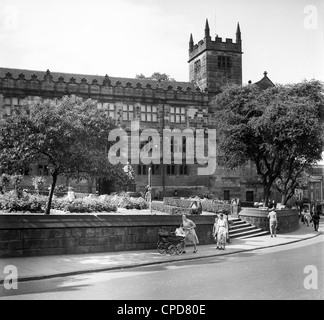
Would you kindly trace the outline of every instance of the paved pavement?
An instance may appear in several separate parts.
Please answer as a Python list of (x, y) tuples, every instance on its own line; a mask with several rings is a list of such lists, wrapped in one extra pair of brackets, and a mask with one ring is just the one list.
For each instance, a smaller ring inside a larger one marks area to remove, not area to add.
[(269, 235), (246, 239), (233, 239), (231, 244), (227, 244), (226, 250), (216, 250), (215, 245), (204, 245), (198, 246), (198, 252), (194, 254), (191, 246), (187, 246), (185, 254), (172, 256), (165, 254), (160, 254), (155, 250), (134, 251), (126, 252), (115, 252), (92, 254), (72, 255), (33, 257), (0, 259), (0, 284), (7, 275), (3, 273), (5, 266), (12, 265), (17, 267), (19, 281), (28, 281), (86, 273), (121, 269), (130, 268), (138, 266), (150, 265), (178, 261), (190, 260), (221, 255), (226, 255), (288, 244), (305, 240), (321, 235), (324, 227), (323, 223), (320, 224), (319, 232), (315, 232), (312, 226), (308, 227), (301, 223), (299, 229), (294, 232), (282, 234), (279, 233), (275, 239)]

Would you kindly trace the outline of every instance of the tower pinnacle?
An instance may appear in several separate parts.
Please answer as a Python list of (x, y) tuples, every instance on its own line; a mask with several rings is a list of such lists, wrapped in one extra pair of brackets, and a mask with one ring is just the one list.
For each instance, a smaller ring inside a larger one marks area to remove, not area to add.
[(193, 49), (194, 43), (192, 33), (190, 36), (189, 48), (190, 52), (194, 50)]
[(242, 41), (241, 36), (241, 32), (239, 23), (237, 24), (236, 39), (236, 43), (238, 43)]
[(209, 26), (208, 19), (206, 19), (205, 30), (205, 38), (210, 38), (210, 30)]

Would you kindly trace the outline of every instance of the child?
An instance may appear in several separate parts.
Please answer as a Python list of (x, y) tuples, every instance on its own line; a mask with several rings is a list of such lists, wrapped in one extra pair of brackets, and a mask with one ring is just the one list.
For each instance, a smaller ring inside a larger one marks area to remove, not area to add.
[(182, 225), (178, 225), (178, 226), (175, 231), (175, 235), (178, 236), (180, 236), (185, 237), (186, 235), (185, 231), (183, 230)]

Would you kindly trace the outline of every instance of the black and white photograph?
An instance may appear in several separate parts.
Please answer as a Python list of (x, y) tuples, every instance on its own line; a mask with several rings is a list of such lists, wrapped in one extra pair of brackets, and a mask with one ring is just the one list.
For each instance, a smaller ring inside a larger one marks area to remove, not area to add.
[(0, 0), (0, 300), (110, 300), (109, 314), (115, 319), (171, 319), (179, 316), (197, 318), (216, 316), (215, 301), (262, 300), (324, 300), (324, 0)]

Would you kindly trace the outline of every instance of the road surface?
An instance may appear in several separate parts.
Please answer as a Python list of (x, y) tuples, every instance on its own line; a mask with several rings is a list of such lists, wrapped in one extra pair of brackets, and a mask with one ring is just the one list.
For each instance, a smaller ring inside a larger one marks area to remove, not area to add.
[(240, 299), (248, 300), (273, 299), (324, 299), (324, 236), (322, 235), (316, 238), (288, 245), (238, 254), (171, 263), (116, 271), (103, 272), (36, 281), (18, 283), (18, 289), (9, 291), (0, 287), (0, 299), (56, 300), (71, 300), (75, 299), (88, 300), (97, 299), (118, 300), (212, 300), (227, 299), (231, 300)]

